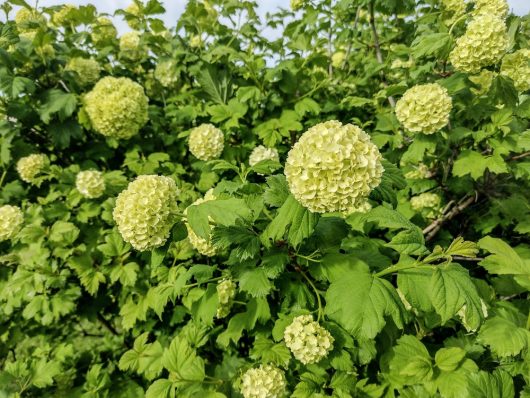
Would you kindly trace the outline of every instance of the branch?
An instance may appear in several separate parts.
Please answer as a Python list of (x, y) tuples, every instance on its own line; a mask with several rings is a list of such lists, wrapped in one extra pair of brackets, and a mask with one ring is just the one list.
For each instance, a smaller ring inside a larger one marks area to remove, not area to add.
[[(384, 63), (380, 46), (379, 37), (376, 29), (374, 13), (374, 5), (372, 0), (368, 5), (370, 16), (369, 21), (371, 28), (374, 41), (374, 45), (376, 53), (376, 58), (379, 64), (383, 64)], [(393, 97), (389, 95), (388, 100), (392, 108), (396, 107), (395, 106), (395, 101)], [(380, 74), (382, 79), (383, 86), (388, 87), (384, 74), (381, 70)]]
[(528, 152), (520, 153), (522, 154), (512, 156), (505, 160), (510, 161), (521, 159), (530, 156), (530, 151), (526, 151)]
[(475, 192), (475, 194), (471, 196), (466, 196), (461, 199), (455, 207), (445, 213), (442, 217), (435, 220), (428, 226), (423, 230), (423, 234), (427, 236), (425, 238), (427, 242), (433, 239), (440, 229), (443, 223), (452, 219), (463, 211), (472, 204), (476, 202), (478, 196)]

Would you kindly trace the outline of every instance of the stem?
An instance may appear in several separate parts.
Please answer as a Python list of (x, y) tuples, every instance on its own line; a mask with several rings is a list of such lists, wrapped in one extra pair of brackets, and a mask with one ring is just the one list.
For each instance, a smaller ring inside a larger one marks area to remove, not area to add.
[(198, 282), (190, 284), (185, 285), (184, 288), (188, 288), (198, 286), (202, 284), (204, 284), (217, 281), (223, 279), (223, 277), (216, 277), (203, 282)]
[(456, 24), (462, 20), (467, 17), (467, 13), (464, 13), (461, 17), (457, 18), (453, 23), (450, 28), (448, 34), (451, 35), (452, 31), (456, 25)]
[(318, 263), (322, 262), (322, 260), (316, 260), (311, 257), (299, 254), (295, 254), (295, 256), (303, 259), (307, 261)]
[(322, 317), (323, 310), (321, 301), (320, 294), (317, 289), (313, 282), (311, 280), (303, 270), (298, 268), (298, 272), (302, 275), (311, 287), (313, 290), (317, 298), (318, 306), (318, 311), (317, 322), (319, 322)]
[(400, 265), (398, 264), (391, 266), (385, 269), (374, 274), (375, 277), (381, 277), (402, 270), (410, 269), (419, 267), (419, 262), (417, 261), (412, 264), (412, 265), (408, 263)]
[(6, 171), (5, 169), (0, 177), (0, 189), (2, 186), (7, 173), (7, 169)]

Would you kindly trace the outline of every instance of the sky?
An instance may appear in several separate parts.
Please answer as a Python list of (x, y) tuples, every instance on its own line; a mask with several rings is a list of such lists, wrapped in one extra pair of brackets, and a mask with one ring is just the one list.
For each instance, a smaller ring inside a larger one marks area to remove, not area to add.
[[(133, 1), (129, 0), (39, 0), (38, 3), (41, 6), (48, 6), (68, 3), (72, 4), (81, 5), (93, 4), (101, 12), (105, 12), (111, 14), (117, 9), (126, 7)], [(166, 9), (166, 15), (160, 16), (165, 22), (168, 27), (174, 26), (178, 18), (184, 9), (187, 0), (162, 0)], [(273, 11), (279, 7), (289, 7), (289, 0), (256, 0), (259, 7), (258, 13), (263, 17), (268, 11)], [(517, 15), (524, 15), (530, 12), (530, 0), (508, 0), (509, 8)], [(123, 21), (116, 21), (116, 25), (120, 31), (125, 31), (130, 30)], [(34, 5), (36, 0), (27, 0), (28, 3)]]

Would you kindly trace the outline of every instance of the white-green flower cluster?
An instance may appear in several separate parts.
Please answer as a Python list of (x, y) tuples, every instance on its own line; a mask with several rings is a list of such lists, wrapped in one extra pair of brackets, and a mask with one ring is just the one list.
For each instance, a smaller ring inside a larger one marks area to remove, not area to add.
[[(192, 246), (201, 254), (210, 257), (214, 256), (216, 253), (216, 249), (211, 242), (211, 239), (207, 240), (197, 235), (193, 230), (187, 221), (185, 224), (188, 232), (188, 239)], [(203, 198), (198, 199), (191, 205), (197, 205), (204, 202), (216, 199), (212, 188), (206, 192)], [(187, 215), (187, 208), (184, 212), (184, 215)]]
[(524, 48), (526, 49), (521, 49), (510, 54), (505, 55), (502, 61), (501, 69), (500, 73), (512, 79), (517, 90), (523, 92), (530, 89), (530, 49)]
[(34, 31), (37, 27), (36, 25), (46, 24), (46, 18), (42, 15), (35, 9), (29, 9), (24, 7), (19, 9), (15, 16), (15, 21), (17, 28), (20, 32)]
[(221, 130), (210, 124), (202, 124), (191, 131), (189, 138), (189, 149), (192, 154), (199, 159), (206, 161), (218, 158), (221, 155), (224, 148), (224, 136)]
[(92, 35), (91, 33), (92, 41), (97, 45), (104, 45), (117, 37), (117, 31), (112, 22), (109, 18), (105, 17), (98, 17), (96, 21), (92, 26)]
[(171, 229), (176, 221), (178, 189), (173, 179), (165, 176), (151, 175), (141, 175), (131, 182), (126, 189), (119, 194), (113, 213), (114, 220), (123, 239), (132, 245), (136, 250), (143, 251), (152, 249), (164, 245), (170, 234)]
[(462, 0), (442, 0), (442, 4), (445, 11), (451, 16), (443, 21), (448, 25), (454, 23), (457, 19), (464, 15), (466, 8), (466, 3)]
[(285, 173), (290, 190), (296, 200), (311, 211), (320, 213), (329, 212), (340, 212), (348, 214), (363, 206), (372, 189), (378, 186), (384, 169), (381, 163), (381, 155), (366, 133), (357, 126), (350, 124), (343, 125), (337, 121), (328, 121), (316, 125), (305, 132), (289, 152), (285, 168)]
[(249, 162), (250, 166), (254, 166), (261, 161), (270, 160), (279, 162), (279, 156), (278, 152), (276, 148), (268, 148), (262, 145), (259, 145), (253, 149), (249, 157)]
[(48, 164), (49, 160), (47, 156), (43, 154), (33, 154), (19, 159), (16, 166), (17, 171), (19, 175), (22, 180), (28, 183), (33, 183), (37, 177)]
[(65, 70), (72, 71), (76, 73), (77, 77), (76, 81), (82, 86), (90, 85), (94, 83), (99, 80), (100, 74), (100, 67), (99, 63), (95, 60), (91, 58), (73, 57), (75, 58), (70, 59), (65, 68)]
[(472, 14), (476, 16), (477, 15), (493, 15), (497, 16), (501, 18), (505, 18), (508, 14), (509, 10), (509, 6), (506, 0), (474, 0), (474, 8)]
[(285, 377), (284, 372), (280, 369), (271, 365), (260, 365), (259, 368), (248, 369), (242, 377), (240, 391), (244, 398), (280, 398), (285, 396), (287, 383)]
[(0, 242), (14, 238), (20, 229), (23, 223), (24, 219), (23, 213), (19, 207), (15, 206), (8, 205), (0, 206)]
[(293, 11), (295, 11), (302, 7), (304, 0), (290, 0), (290, 6)]
[(97, 198), (104, 194), (105, 188), (105, 183), (104, 178), (101, 172), (94, 170), (88, 170), (79, 172), (76, 176), (76, 187), (79, 192), (85, 197), (90, 198)]
[(216, 288), (218, 296), (218, 303), (219, 303), (217, 308), (216, 317), (220, 319), (226, 317), (230, 312), (236, 292), (237, 287), (236, 283), (229, 279), (224, 279), (217, 284)]
[(123, 34), (120, 39), (119, 44), (121, 55), (132, 60), (136, 60), (142, 57), (145, 53), (145, 48), (141, 44), (141, 36), (140, 32), (136, 31), (132, 31)]
[(344, 61), (346, 58), (346, 54), (344, 51), (340, 50), (332, 54), (332, 57), (331, 58), (332, 66), (335, 68), (339, 68), (343, 65)]
[(313, 364), (318, 362), (325, 357), (333, 348), (334, 339), (329, 332), (315, 321), (311, 315), (302, 315), (294, 318), (291, 324), (287, 326), (284, 332), (284, 338), (286, 345), (291, 351), (296, 359), (305, 364)]
[(68, 26), (71, 22), (73, 14), (77, 11), (77, 6), (70, 4), (65, 4), (57, 11), (53, 14), (51, 19), (52, 23), (56, 26)]
[(429, 169), (426, 164), (421, 163), (416, 167), (414, 167), (414, 169), (404, 174), (405, 178), (410, 179), (422, 179), (429, 178), (431, 174)]
[(148, 120), (148, 99), (144, 93), (142, 86), (127, 78), (105, 77), (98, 81), (91, 91), (84, 96), (84, 108), (89, 118), (94, 130), (106, 136), (121, 139), (128, 139), (137, 134)]
[(410, 201), (411, 207), (416, 211), (420, 212), (427, 218), (435, 218), (439, 212), (441, 204), (441, 198), (438, 194), (430, 192), (426, 192), (416, 196), (412, 197)]
[(170, 87), (174, 85), (178, 82), (179, 73), (178, 72), (176, 60), (170, 59), (158, 63), (155, 69), (154, 73), (154, 77), (165, 87)]
[(452, 100), (445, 88), (436, 83), (428, 83), (430, 84), (417, 85), (407, 90), (402, 97), (396, 104), (395, 111), (397, 118), (400, 122), (408, 131), (415, 132), (420, 132), (426, 134), (432, 134), (439, 130), (447, 125), (449, 121), (449, 117), (452, 107)]
[(201, 35), (193, 35), (190, 39), (190, 47), (194, 48), (198, 48), (201, 47), (203, 43)]
[(482, 68), (496, 63), (501, 60), (507, 49), (508, 45), (508, 37), (505, 22), (501, 17), (490, 14), (480, 14), (473, 19), (468, 25), (465, 33), (457, 39), (456, 45), (449, 55), (449, 60), (456, 70), (469, 73), (478, 73)]

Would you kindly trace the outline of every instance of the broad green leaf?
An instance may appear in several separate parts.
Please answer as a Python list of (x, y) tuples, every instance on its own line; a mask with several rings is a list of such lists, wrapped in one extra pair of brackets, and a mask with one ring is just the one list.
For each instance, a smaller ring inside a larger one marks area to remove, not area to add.
[(379, 333), (386, 324), (385, 316), (390, 316), (398, 327), (403, 327), (402, 316), (403, 306), (395, 289), (387, 280), (375, 277), (370, 273), (367, 265), (358, 261), (351, 270), (340, 278), (332, 282), (326, 294), (326, 314), (358, 339), (372, 339)]
[(467, 353), (462, 349), (458, 347), (451, 347), (449, 348), (442, 348), (436, 352), (435, 357), (435, 363), (438, 368), (443, 371), (450, 372), (456, 369), (460, 364), (465, 357)]
[(467, 391), (470, 398), (513, 398), (515, 395), (513, 381), (509, 374), (501, 370), (497, 369), (493, 373), (489, 373), (481, 370), (481, 371), (474, 373), (470, 373), (468, 376), (468, 389)]
[(478, 336), (478, 340), (483, 344), (489, 346), (493, 353), (500, 357), (506, 357), (518, 355), (521, 351), (527, 347), (530, 340), (530, 332), (507, 319), (496, 316), (485, 321), (484, 325), (480, 329)]
[(195, 382), (202, 382), (205, 377), (204, 360), (197, 355), (195, 351), (185, 339), (177, 336), (172, 341), (169, 347), (164, 352), (162, 359), (162, 365), (171, 372), (175, 385), (184, 385)]
[(500, 155), (493, 155), (485, 156), (477, 152), (470, 150), (465, 150), (459, 155), (458, 159), (454, 163), (452, 172), (454, 176), (462, 176), (470, 174), (473, 179), (476, 180), (482, 177), (486, 169), (495, 174), (506, 173), (508, 170), (505, 162)]
[(392, 348), (392, 356), (389, 363), (390, 375), (403, 385), (410, 384), (417, 384), (431, 380), (433, 376), (433, 367), (432, 360), (425, 346), (415, 336), (409, 335), (404, 335), (397, 341), (397, 345)]

